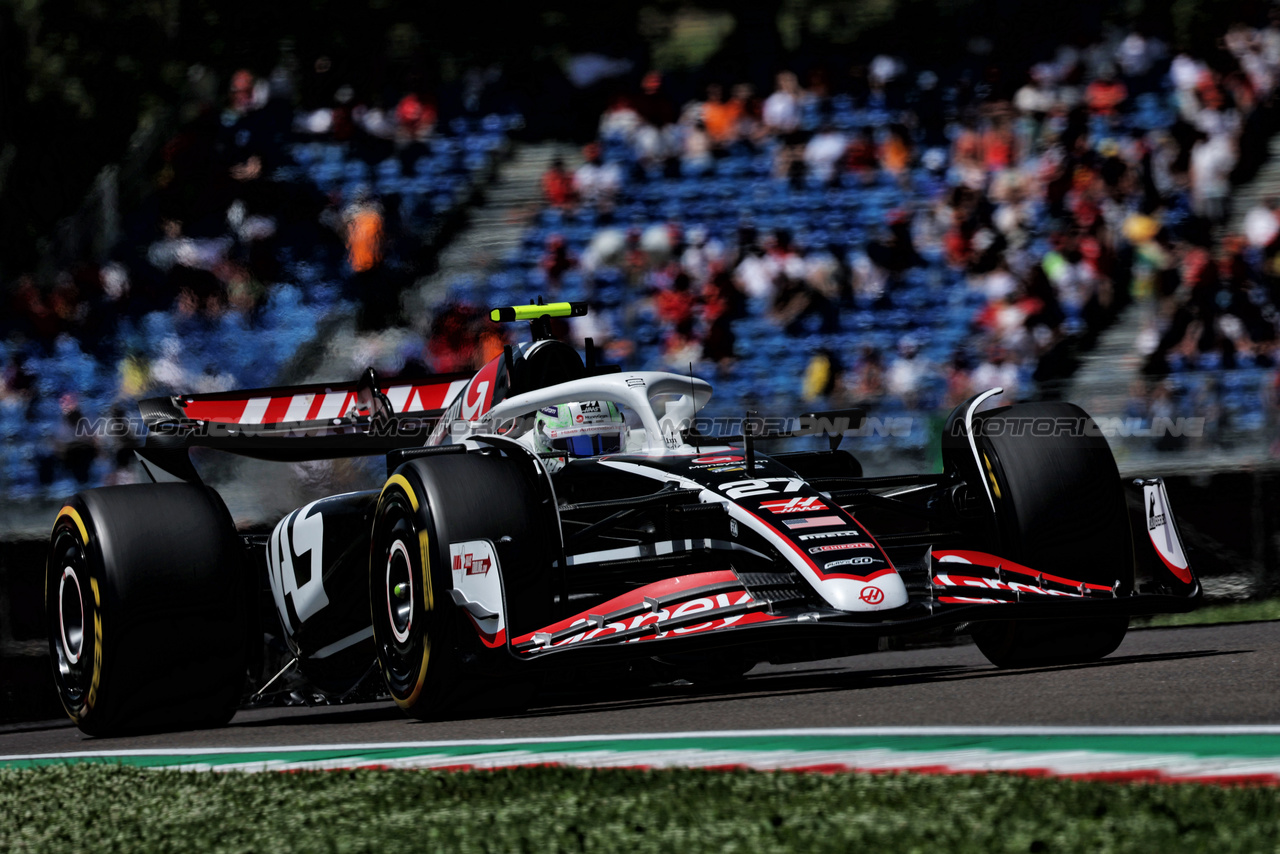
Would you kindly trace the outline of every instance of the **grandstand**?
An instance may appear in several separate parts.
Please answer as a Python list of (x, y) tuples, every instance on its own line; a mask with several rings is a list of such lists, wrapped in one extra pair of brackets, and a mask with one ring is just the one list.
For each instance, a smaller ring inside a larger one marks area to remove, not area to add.
[[(56, 499), (84, 486), (127, 481), (132, 477), (131, 449), (140, 439), (141, 426), (131, 422), (128, 431), (86, 434), (107, 417), (133, 416), (130, 398), (151, 394), (259, 387), (281, 382), (295, 354), (320, 334), (327, 318), (356, 314), (370, 307), (340, 238), (345, 211), (375, 198), (391, 245), (378, 286), (394, 289), (393, 271), (412, 262), (414, 249), (449, 233), (449, 220), (465, 209), (509, 145), (508, 133), (521, 122), (516, 116), (457, 117), (426, 139), (392, 153), (390, 145), (361, 147), (329, 130), (315, 133), (298, 117), (289, 133), (257, 133), (261, 141), (244, 138), (259, 131), (253, 110), (224, 118), (215, 133), (236, 138), (238, 149), (229, 160), (278, 164), (249, 187), (233, 192), (225, 221), (194, 236), (182, 235), (170, 219), (166, 235), (148, 245), (119, 247), (119, 260), (93, 272), (93, 283), (71, 298), (78, 304), (68, 319), (53, 316), (40, 300), (24, 302), (19, 289), (0, 349), (8, 393), (0, 398), (0, 433), (5, 439), (0, 469), (0, 488), (10, 500)], [(248, 213), (241, 198), (269, 197), (280, 209)], [(149, 298), (144, 283), (157, 279), (156, 288), (177, 290), (179, 299)], [(214, 175), (199, 174), (188, 177), (213, 183)]]
[[(1103, 78), (1081, 80), (1074, 95), (1048, 95), (1054, 70), (1034, 69), (1030, 89), (1050, 100), (1044, 107), (989, 112), (988, 128), (1014, 124), (1019, 152), (1004, 163), (978, 157), (980, 201), (995, 210), (972, 217), (972, 231), (987, 229), (1024, 285), (1010, 300), (992, 289), (990, 263), (949, 252), (949, 235), (929, 235), (926, 220), (940, 206), (951, 216), (960, 212), (938, 200), (974, 179), (966, 172), (965, 125), (955, 120), (946, 127), (951, 145), (930, 147), (923, 130), (907, 143), (918, 148), (912, 168), (893, 170), (886, 161), (886, 128), (922, 127), (923, 86), (906, 87), (898, 110), (873, 97), (804, 98), (796, 131), (811, 139), (823, 133), (840, 137), (846, 163), (832, 176), (778, 167), (793, 151), (778, 129), (748, 127), (709, 158), (688, 158), (677, 141), (665, 159), (649, 150), (645, 122), (623, 98), (601, 120), (603, 161), (618, 179), (608, 206), (549, 204), (525, 235), (523, 247), (478, 291), (473, 282), (451, 294), (455, 301), (517, 302), (533, 292), (590, 300), (605, 320), (590, 325), (625, 335), (628, 366), (683, 368), (692, 348), (663, 346), (680, 333), (662, 311), (660, 296), (674, 278), (665, 262), (681, 267), (687, 234), (699, 234), (695, 255), (706, 245), (743, 291), (742, 262), (769, 237), (775, 241), (770, 253), (824, 270), (848, 270), (851, 280), (833, 285), (804, 271), (770, 295), (747, 299), (732, 322), (733, 359), (704, 358), (694, 369), (718, 377), (715, 413), (797, 412), (804, 404), (860, 402), (882, 417), (909, 416), (910, 431), (895, 431), (870, 448), (871, 454), (924, 454), (938, 413), (974, 391), (977, 377), (1003, 377), (1019, 399), (1058, 395), (1076, 357), (1121, 313), (1124, 335), (1142, 329), (1172, 337), (1169, 303), (1186, 297), (1141, 291), (1155, 264), (1166, 278), (1191, 275), (1172, 258), (1150, 261), (1158, 253), (1208, 257), (1197, 181), (1161, 183), (1151, 154), (1171, 162), (1200, 153), (1196, 142), (1179, 143), (1176, 135), (1223, 122), (1208, 69), (1182, 54), (1171, 64), (1156, 46), (1147, 46), (1153, 58), (1127, 81), (1136, 92), (1112, 107), (1090, 102)], [(1275, 307), (1263, 284), (1275, 246), (1233, 256), (1242, 280), (1223, 284), (1243, 293), (1251, 327), (1189, 356), (1160, 347), (1142, 375), (1107, 367), (1101, 385), (1121, 383), (1131, 398), (1101, 401), (1100, 415), (1124, 415), (1117, 441), (1125, 454), (1256, 443), (1269, 427), (1269, 389), (1274, 383)], [(881, 359), (886, 377), (901, 369), (911, 380), (906, 394), (882, 382), (830, 383), (819, 391), (798, 380), (838, 353), (854, 374)], [(913, 221), (913, 265), (891, 270), (870, 257), (892, 219)], [(1064, 137), (1076, 146), (1066, 164), (1094, 184), (1059, 196), (1039, 174), (1055, 165)], [(1156, 418), (1207, 416), (1207, 435), (1192, 441), (1147, 436)], [(999, 195), (999, 183), (1012, 174), (1038, 182), (1013, 228), (1001, 222), (1001, 210), (1017, 206)], [(667, 232), (638, 284), (625, 246), (628, 237)], [(795, 319), (780, 320), (776, 293), (795, 286), (821, 303)], [(658, 130), (685, 141), (699, 134), (709, 102), (691, 104), (680, 123)], [(1003, 333), (1017, 370), (977, 372), (986, 350)], [(688, 317), (707, 335), (721, 294), (704, 295)], [(870, 168), (855, 166), (852, 152), (863, 129), (867, 139), (881, 138)], [(1037, 127), (1048, 113), (1066, 113), (1074, 96), (1090, 106), (1072, 111), (1057, 135)], [(582, 263), (549, 276), (546, 247), (563, 245), (559, 252)], [(993, 328), (989, 317), (1011, 309), (1017, 313), (1013, 335)], [(949, 90), (941, 104), (950, 115), (964, 116), (966, 106)], [(1227, 306), (1218, 317), (1247, 316), (1238, 306)], [(1120, 53), (1130, 40), (1100, 46)], [(1080, 237), (1065, 251), (1063, 233)], [(1271, 92), (1254, 92), (1255, 109)], [(685, 272), (706, 282), (706, 270)], [(637, 305), (636, 296), (660, 298)], [(778, 234), (790, 244), (779, 252)]]
[[(482, 358), (480, 306), (550, 298), (591, 301), (593, 314), (566, 334), (594, 338), (610, 359), (631, 368), (691, 369), (716, 382), (712, 414), (777, 413), (858, 403), (892, 427), (864, 444), (870, 470), (928, 459), (939, 417), (977, 388), (1001, 383), (1019, 400), (1068, 394), (1100, 414), (1129, 419), (1120, 455), (1271, 454), (1277, 357), (1277, 230), (1264, 243), (1231, 243), (1223, 182), (1257, 135), (1269, 133), (1280, 46), (1277, 28), (1234, 27), (1212, 63), (1133, 32), (1110, 32), (1085, 49), (1067, 44), (1003, 90), (916, 59), (868, 55), (862, 78), (800, 84), (785, 72), (762, 98), (734, 79), (660, 110), (665, 84), (651, 73), (619, 78), (584, 159), (550, 176), (549, 192), (534, 212), (517, 205), (497, 218), (530, 222), (508, 254), (446, 283), (431, 314), (400, 314), (400, 295), (419, 287), (439, 251), (462, 231), (481, 190), (498, 177), (522, 127), (547, 126), (539, 117), (471, 111), (441, 119), (407, 94), (386, 112), (349, 94), (318, 110), (250, 80), (234, 79), (226, 106), (181, 129), (169, 145), (157, 190), (135, 209), (109, 264), (65, 269), (50, 283), (14, 282), (0, 343), (5, 385), (0, 398), (0, 489), (9, 500), (51, 502), (86, 485), (127, 481), (136, 434), (77, 436), (75, 422), (126, 413), (139, 395), (268, 385), (299, 378), (298, 355), (331, 343), (339, 319), (361, 318), (340, 333), (349, 352), (386, 324), (439, 333), (391, 367), (453, 370)], [(1205, 417), (1207, 434), (1175, 441), (1143, 434), (1155, 418)]]

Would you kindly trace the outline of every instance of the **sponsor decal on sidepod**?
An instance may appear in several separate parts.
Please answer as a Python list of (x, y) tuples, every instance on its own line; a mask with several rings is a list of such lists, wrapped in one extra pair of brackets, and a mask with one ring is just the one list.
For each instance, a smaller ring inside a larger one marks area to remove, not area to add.
[(491, 567), (492, 560), (491, 556), (478, 556), (469, 552), (464, 554), (453, 553), (453, 570), (458, 571), (463, 571), (465, 575), (487, 575)]
[[(798, 539), (802, 541), (817, 539), (824, 539), (844, 537), (854, 537), (858, 536), (859, 532), (854, 530), (847, 529), (845, 530), (800, 535)], [(839, 522), (838, 517), (821, 517), (826, 518), (835, 519)], [(786, 522), (789, 528), (791, 522)], [(806, 520), (797, 520), (800, 521), (808, 521)]]
[(876, 558), (862, 556), (851, 558), (838, 560), (830, 562), (824, 564), (823, 571), (842, 566), (855, 566), (868, 565), (874, 563)]
[(794, 498), (769, 501), (762, 502), (759, 506), (761, 510), (767, 510), (774, 514), (779, 514), (825, 510), (829, 509), (816, 497)]
[(844, 519), (834, 516), (822, 516), (808, 517), (791, 520), (782, 520), (784, 525), (791, 530), (808, 528), (842, 526), (846, 524)]
[(873, 548), (873, 544), (869, 542), (859, 542), (855, 543), (845, 543), (828, 545), (809, 548), (808, 551), (811, 554), (817, 554), (825, 552), (854, 549)]
[(492, 542), (485, 540), (474, 540), (457, 543), (451, 543), (449, 547), (454, 590), (461, 594), (468, 603), (475, 603), (494, 616), (477, 618), (471, 611), (465, 611), (468, 620), (473, 624), (486, 647), (495, 648), (504, 645), (506, 641), (506, 630), (500, 579), (497, 572), (490, 572), (499, 566)]

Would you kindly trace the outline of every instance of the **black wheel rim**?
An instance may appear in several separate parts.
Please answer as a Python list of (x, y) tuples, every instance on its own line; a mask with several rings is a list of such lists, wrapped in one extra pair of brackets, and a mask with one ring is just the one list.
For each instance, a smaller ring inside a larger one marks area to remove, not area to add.
[(370, 594), (375, 640), (386, 683), (394, 698), (401, 703), (410, 702), (421, 683), (430, 655), (430, 635), (428, 624), (431, 612), (424, 583), (421, 549), (414, 511), (403, 493), (393, 487), (381, 499), (373, 536), (370, 572)]
[(82, 710), (89, 691), (96, 650), (96, 637), (93, 629), (94, 605), (86, 547), (72, 523), (60, 521), (53, 534), (46, 580), (46, 614), (51, 657), (54, 663), (57, 686), (63, 702), (69, 712), (76, 713)]

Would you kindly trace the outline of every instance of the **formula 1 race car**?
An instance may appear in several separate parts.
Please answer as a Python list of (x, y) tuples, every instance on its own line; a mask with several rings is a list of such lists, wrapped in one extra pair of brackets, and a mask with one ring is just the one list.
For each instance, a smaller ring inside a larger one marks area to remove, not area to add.
[[(865, 477), (858, 459), (839, 445), (865, 421), (860, 410), (813, 413), (786, 420), (787, 430), (744, 416), (738, 435), (711, 435), (700, 416), (712, 386), (691, 376), (600, 366), (588, 340), (586, 357), (551, 336), (551, 318), (584, 314), (583, 303), (495, 308), (494, 321), (531, 320), (533, 341), (510, 347), (475, 374), (386, 382), (369, 371), (356, 383), (163, 397), (139, 403), (149, 433), (139, 457), (152, 483), (87, 490), (71, 497), (54, 522), (47, 565), (46, 608), (57, 689), (70, 716), (86, 734), (224, 724), (256, 685), (245, 685), (256, 655), (259, 684), (264, 631), (286, 641), (289, 660), (319, 693), (338, 697), (379, 668), (387, 692), (409, 716), (447, 715), (486, 691), (510, 697), (555, 669), (576, 674), (644, 670), (693, 681), (733, 679), (759, 662), (814, 660), (876, 650), (883, 639), (967, 623), (979, 650), (999, 668), (1094, 661), (1118, 648), (1132, 615), (1192, 609), (1201, 597), (1160, 479), (1122, 481), (1106, 440), (1086, 413), (1068, 402), (1027, 403), (980, 411), (999, 388), (980, 393), (952, 412), (941, 435), (943, 473)], [(292, 461), (385, 455), (387, 476), (369, 489), (315, 500), (281, 518), (270, 534), (238, 534), (222, 498), (201, 481), (187, 451), (206, 446), (264, 459)]]

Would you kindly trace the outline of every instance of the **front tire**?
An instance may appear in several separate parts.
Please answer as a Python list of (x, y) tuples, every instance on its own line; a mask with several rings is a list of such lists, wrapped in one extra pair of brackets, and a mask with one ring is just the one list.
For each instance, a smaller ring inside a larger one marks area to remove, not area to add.
[[(1090, 417), (1079, 407), (1062, 401), (1015, 405), (976, 417), (977, 443), (984, 470), (979, 473), (996, 505), (995, 523), (996, 553), (1040, 571), (1109, 587), (1118, 584), (1121, 596), (1133, 590), (1134, 564), (1128, 518), (1120, 476), (1109, 446)], [(1118, 648), (1128, 629), (1127, 616), (1080, 620), (1006, 620), (975, 624), (972, 634), (979, 649), (994, 665), (1004, 668), (1080, 663), (1099, 660)], [(1055, 425), (1054, 435), (1040, 435), (1036, 425)]]
[(387, 481), (377, 505), (371, 543), (370, 574), (370, 603), (375, 644), (385, 683), (397, 705), (412, 716), (425, 719), (447, 708), (457, 686), (459, 665), (453, 621), (449, 619), (448, 584), (437, 549), (433, 521), (420, 479), (407, 472), (398, 472)]
[(371, 543), (369, 586), (375, 645), (387, 688), (403, 711), (419, 719), (436, 718), (478, 706), (511, 709), (521, 707), (531, 692), (529, 685), (510, 670), (503, 639), (480, 637), (476, 623), (453, 601), (454, 571), (450, 564), (451, 545), (485, 539), (492, 548), (501, 585), (506, 638), (543, 627), (552, 621), (551, 564), (559, 548), (558, 521), (544, 477), (533, 459), (514, 449), (510, 456), (492, 448), (477, 451), (427, 456), (405, 462), (387, 481), (376, 507)]
[(66, 712), (84, 733), (99, 736), (138, 731), (221, 726), (231, 719), (242, 695), (249, 647), (249, 585), (241, 548), (226, 507), (212, 489), (187, 482), (101, 488), (76, 494), (60, 511), (53, 526), (46, 572), (46, 619), (56, 687)]

